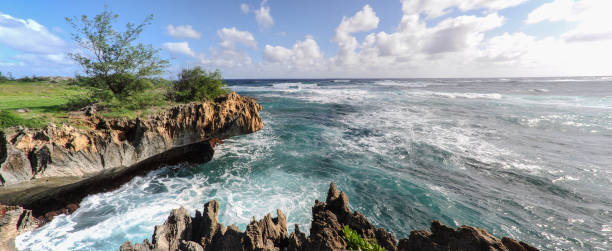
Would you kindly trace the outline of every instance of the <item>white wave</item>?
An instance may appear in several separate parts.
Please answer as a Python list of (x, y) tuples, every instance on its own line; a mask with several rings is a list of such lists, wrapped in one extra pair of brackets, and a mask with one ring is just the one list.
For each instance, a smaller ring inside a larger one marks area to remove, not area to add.
[(385, 80), (381, 80), (383, 81), (377, 81), (373, 83), (376, 85), (383, 86), (387, 86), (408, 87), (417, 87), (415, 88), (422, 87), (426, 87), (436, 84), (431, 82), (418, 81), (414, 82), (408, 81), (403, 81)]
[(350, 80), (332, 80), (332, 82), (339, 83), (347, 83), (352, 81)]
[(567, 175), (560, 177), (552, 180), (553, 183), (561, 182), (572, 181), (576, 181), (580, 179)]
[(534, 92), (545, 93), (550, 91), (548, 89), (540, 88), (536, 88), (528, 90), (531, 92)]
[[(269, 159), (271, 152), (270, 148), (278, 144), (276, 137), (270, 129), (276, 125), (275, 121), (265, 120), (266, 127), (257, 133), (229, 139), (217, 148), (214, 159), (203, 166), (195, 167), (185, 166), (181, 168), (198, 168), (198, 174), (186, 177), (171, 175), (173, 167), (156, 170), (143, 177), (137, 177), (114, 191), (88, 196), (81, 203), (79, 209), (72, 214), (59, 216), (45, 226), (17, 237), (16, 244), (19, 250), (116, 250), (126, 239), (136, 243), (150, 238), (156, 225), (163, 223), (172, 209), (184, 206), (193, 216), (196, 209), (202, 210), (202, 206), (207, 200), (216, 199), (221, 203), (219, 221), (226, 225), (235, 224), (243, 231), (253, 216), (260, 219), (269, 213), (275, 215), (276, 209), (281, 209), (287, 217), (289, 227), (298, 223), (302, 229), (310, 229), (310, 208), (314, 200), (324, 198), (323, 190), (312, 187), (325, 188), (328, 181), (309, 180), (305, 177), (294, 175), (277, 168), (271, 168), (263, 173), (254, 171), (255, 162)], [(262, 118), (269, 118), (263, 110)]]
[(408, 92), (409, 95), (422, 96), (426, 96), (446, 98), (457, 99), (457, 98), (470, 99), (502, 99), (502, 95), (498, 93), (467, 93), (445, 92), (440, 92), (424, 91), (421, 91), (417, 92)]

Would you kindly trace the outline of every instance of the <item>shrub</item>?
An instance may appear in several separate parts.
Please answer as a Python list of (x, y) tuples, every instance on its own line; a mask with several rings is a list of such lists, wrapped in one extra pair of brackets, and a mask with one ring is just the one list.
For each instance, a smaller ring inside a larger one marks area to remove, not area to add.
[(100, 108), (119, 115), (122, 111), (137, 110), (165, 104), (164, 93), (165, 89), (158, 87), (149, 79), (139, 79), (135, 76), (130, 74), (119, 74), (112, 78), (112, 81), (121, 81), (128, 89), (122, 93), (118, 94), (113, 93), (112, 91), (105, 87), (107, 80), (94, 77), (90, 78), (79, 76), (70, 84), (87, 87), (88, 91), (82, 95), (71, 97), (66, 106), (67, 110), (76, 110), (94, 104)]
[(170, 98), (175, 101), (180, 102), (200, 101), (205, 99), (212, 100), (221, 95), (229, 93), (229, 90), (227, 89), (222, 77), (220, 71), (208, 72), (200, 67), (196, 67), (191, 69), (183, 69), (178, 75), (178, 79), (172, 84), (172, 88), (169, 94)]
[(347, 242), (347, 248), (351, 250), (372, 251), (386, 251), (386, 249), (378, 245), (375, 240), (371, 240), (371, 241), (363, 239), (356, 231), (352, 229), (346, 224), (343, 228), (343, 232), (344, 238)]
[(45, 124), (43, 120), (37, 119), (24, 119), (19, 116), (13, 112), (8, 110), (0, 110), (0, 129), (2, 129), (14, 126), (22, 126), (32, 128), (39, 128), (43, 126)]

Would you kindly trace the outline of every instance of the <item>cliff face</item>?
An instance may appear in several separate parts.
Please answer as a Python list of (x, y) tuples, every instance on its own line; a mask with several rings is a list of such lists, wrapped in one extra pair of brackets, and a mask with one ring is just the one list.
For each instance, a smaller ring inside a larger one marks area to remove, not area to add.
[(182, 162), (205, 162), (210, 160), (214, 152), (214, 145), (229, 137), (256, 132), (264, 127), (258, 112), (264, 108), (254, 99), (231, 93), (212, 102), (194, 103), (177, 106), (144, 119), (127, 120), (123, 119), (106, 120), (98, 117), (86, 117), (79, 121), (83, 123), (79, 128), (67, 125), (51, 125), (41, 130), (32, 130), (25, 128), (13, 128), (0, 133), (0, 250), (14, 250), (14, 239), (17, 235), (35, 228), (59, 214), (72, 212), (78, 208), (78, 203), (87, 195), (110, 190), (128, 181), (135, 176), (165, 165), (176, 164)]
[(131, 166), (155, 155), (176, 147), (199, 142), (213, 138), (225, 138), (237, 135), (251, 133), (264, 127), (258, 113), (262, 108), (254, 99), (240, 96), (233, 93), (217, 100), (215, 105), (210, 102), (181, 105), (145, 119), (129, 120), (125, 119), (107, 120), (92, 117), (85, 125), (90, 129), (81, 129), (66, 125), (52, 125), (40, 130), (16, 129), (0, 132), (0, 187), (50, 177), (81, 177), (98, 173), (103, 170)]
[(191, 251), (224, 250), (248, 251), (253, 250), (283, 250), (292, 251), (315, 250), (348, 250), (347, 243), (342, 232), (343, 226), (348, 226), (353, 229), (366, 240), (375, 240), (380, 246), (389, 251), (454, 250), (524, 251), (532, 251), (539, 250), (523, 242), (518, 242), (513, 239), (505, 237), (501, 240), (489, 234), (486, 230), (468, 226), (462, 226), (455, 230), (436, 221), (431, 224), (431, 232), (425, 231), (412, 231), (410, 237), (402, 239), (397, 243), (394, 235), (381, 228), (377, 228), (368, 221), (366, 217), (356, 211), (352, 212), (348, 206), (348, 196), (343, 192), (339, 192), (332, 182), (325, 202), (315, 201), (312, 211), (313, 218), (311, 223), (310, 236), (306, 237), (296, 225), (293, 233), (288, 234), (286, 218), (282, 211), (277, 210), (277, 217), (273, 219), (270, 213), (258, 222), (254, 218), (243, 233), (235, 226), (226, 227), (218, 221), (219, 203), (213, 200), (204, 205), (204, 213), (196, 212), (195, 217), (190, 217), (189, 213), (183, 208), (173, 210), (164, 224), (156, 226), (151, 243), (147, 240), (140, 244), (133, 244), (127, 241), (120, 247), (120, 251), (177, 250)]

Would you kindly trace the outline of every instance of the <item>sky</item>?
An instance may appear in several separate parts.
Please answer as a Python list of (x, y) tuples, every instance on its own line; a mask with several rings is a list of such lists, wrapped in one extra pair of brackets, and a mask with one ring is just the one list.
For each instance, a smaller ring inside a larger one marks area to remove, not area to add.
[(102, 12), (105, 6), (120, 16), (114, 26), (121, 31), (127, 22), (140, 23), (150, 14), (155, 15), (152, 23), (145, 28), (138, 41), (160, 49), (160, 55), (171, 63), (164, 75), (172, 78), (182, 69), (197, 66), (210, 70), (220, 70), (225, 78), (383, 78), (592, 76), (612, 75), (612, 0), (363, 0), (275, 0), (239, 1), (229, 0), (207, 1), (116, 0), (96, 1), (66, 0), (49, 1), (45, 0), (0, 0), (0, 72), (16, 76), (72, 76), (83, 73), (82, 68), (68, 57), (66, 53), (83, 51), (72, 39), (73, 29), (64, 18), (84, 15), (93, 16)]

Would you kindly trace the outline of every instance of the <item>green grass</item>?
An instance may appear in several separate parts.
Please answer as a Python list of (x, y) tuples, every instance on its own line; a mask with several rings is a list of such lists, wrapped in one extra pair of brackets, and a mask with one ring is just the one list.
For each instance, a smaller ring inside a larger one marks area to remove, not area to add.
[[(66, 121), (67, 117), (66, 104), (70, 97), (76, 96), (85, 93), (85, 89), (79, 86), (69, 85), (65, 83), (50, 83), (46, 81), (38, 82), (28, 82), (9, 81), (0, 83), (0, 111), (8, 111), (12, 113), (12, 116), (18, 119), (22, 119), (25, 124), (21, 124), (30, 127), (41, 127), (48, 122), (53, 122), (57, 123)], [(19, 113), (14, 112), (18, 109), (25, 109), (29, 112)], [(27, 123), (27, 121), (39, 121), (36, 123)], [(4, 117), (1, 119), (8, 119), (8, 117)], [(8, 113), (3, 113), (7, 116)]]
[(378, 245), (375, 239), (373, 240), (366, 240), (354, 230), (347, 225), (343, 226), (343, 237), (347, 242), (347, 248), (351, 250), (372, 251), (386, 251), (386, 249)]
[(23, 126), (33, 128), (38, 128), (44, 126), (45, 121), (36, 118), (26, 119), (22, 118), (14, 112), (7, 110), (0, 110), (0, 129), (2, 129), (14, 126)]

